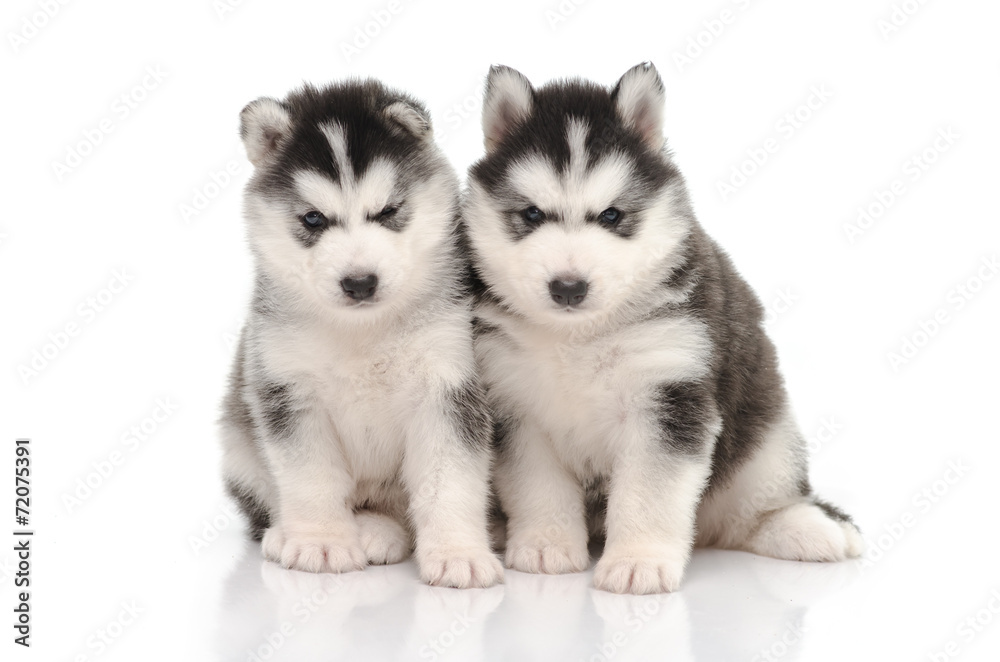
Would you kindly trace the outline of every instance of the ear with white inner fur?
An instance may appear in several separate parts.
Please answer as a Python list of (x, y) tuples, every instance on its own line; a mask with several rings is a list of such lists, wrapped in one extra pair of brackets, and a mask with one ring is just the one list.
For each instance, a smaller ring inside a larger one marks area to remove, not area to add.
[(292, 123), (290, 115), (286, 107), (274, 98), (262, 97), (247, 105), (240, 113), (241, 125), (240, 132), (249, 160), (257, 168), (276, 152), (282, 141), (291, 133)]
[(484, 141), (487, 152), (494, 150), (504, 138), (510, 134), (516, 126), (530, 115), (533, 107), (534, 90), (527, 78), (512, 68), (500, 65), (493, 65), (490, 70), (487, 80), (482, 121), (484, 134)]
[(424, 110), (416, 107), (404, 101), (396, 101), (383, 109), (384, 115), (397, 127), (421, 139), (428, 139), (432, 134), (431, 119)]
[(622, 119), (639, 133), (645, 143), (654, 150), (659, 150), (663, 144), (662, 125), (665, 100), (664, 87), (661, 79), (652, 63), (646, 62), (634, 67), (624, 74), (611, 93), (618, 112)]

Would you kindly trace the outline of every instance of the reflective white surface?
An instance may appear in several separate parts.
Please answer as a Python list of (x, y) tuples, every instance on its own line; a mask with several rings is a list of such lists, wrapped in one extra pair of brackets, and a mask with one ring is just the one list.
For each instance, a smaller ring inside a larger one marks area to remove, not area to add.
[(811, 608), (848, 587), (856, 572), (851, 564), (817, 565), (782, 562), (741, 553), (710, 550), (696, 552), (682, 591), (670, 595), (622, 596), (592, 589), (592, 572), (558, 576), (534, 575), (507, 570), (505, 585), (488, 589), (461, 591), (420, 585), (412, 562), (342, 575), (314, 575), (286, 570), (260, 559), (257, 546), (248, 544), (226, 580), (219, 607), (219, 630), (215, 645), (219, 660), (273, 659), (278, 660), (397, 660), (420, 659), (459, 660), (750, 660), (766, 651), (785, 660), (798, 660), (808, 645), (806, 633)]

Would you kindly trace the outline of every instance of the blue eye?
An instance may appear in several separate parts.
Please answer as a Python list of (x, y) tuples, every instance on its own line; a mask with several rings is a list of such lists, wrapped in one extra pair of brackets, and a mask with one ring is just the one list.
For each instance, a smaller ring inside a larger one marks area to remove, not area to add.
[(325, 225), (327, 221), (326, 217), (320, 212), (314, 210), (308, 212), (302, 216), (302, 221), (309, 229), (317, 229)]
[(533, 224), (542, 222), (545, 218), (545, 214), (537, 206), (531, 206), (521, 211), (522, 218), (527, 222)]
[(606, 209), (599, 215), (598, 220), (602, 223), (609, 225), (616, 225), (620, 219), (622, 214), (618, 209), (612, 207), (607, 209)]

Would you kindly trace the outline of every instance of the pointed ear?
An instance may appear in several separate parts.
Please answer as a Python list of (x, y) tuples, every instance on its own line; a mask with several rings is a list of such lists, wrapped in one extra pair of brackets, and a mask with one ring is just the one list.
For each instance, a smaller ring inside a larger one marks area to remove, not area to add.
[(493, 65), (488, 75), (485, 93), (482, 122), (483, 126), (485, 147), (488, 152), (492, 151), (512, 132), (515, 127), (529, 116), (533, 108), (534, 98), (534, 90), (529, 81), (522, 74), (511, 68), (500, 65)]
[(619, 114), (626, 124), (635, 129), (650, 148), (658, 151), (663, 145), (662, 127), (665, 98), (662, 80), (652, 63), (646, 62), (634, 67), (624, 74), (613, 90), (612, 96)]
[(383, 113), (393, 126), (414, 136), (421, 139), (429, 139), (432, 134), (432, 127), (429, 115), (426, 110), (405, 101), (400, 100), (394, 102), (383, 109)]
[(259, 167), (274, 155), (280, 145), (291, 134), (292, 122), (288, 110), (281, 102), (269, 97), (262, 97), (250, 103), (241, 111), (240, 118), (241, 122), (240, 133), (249, 159), (255, 167)]

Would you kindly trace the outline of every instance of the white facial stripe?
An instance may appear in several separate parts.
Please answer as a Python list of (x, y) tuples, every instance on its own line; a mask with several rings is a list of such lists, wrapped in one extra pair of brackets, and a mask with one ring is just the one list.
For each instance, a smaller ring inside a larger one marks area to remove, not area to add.
[(339, 184), (333, 182), (326, 176), (314, 171), (303, 170), (298, 172), (294, 176), (295, 187), (300, 197), (315, 209), (329, 216), (335, 215), (345, 207), (345, 197)]
[(332, 218), (336, 218), (345, 224), (365, 222), (367, 215), (378, 211), (391, 200), (397, 176), (392, 164), (385, 160), (375, 160), (370, 166), (360, 180), (353, 183), (352, 188), (346, 192), (339, 184), (334, 182), (326, 176), (317, 172), (304, 170), (295, 174), (294, 179), (296, 189), (300, 197), (311, 207)]
[(377, 159), (370, 164), (361, 178), (356, 184), (354, 201), (357, 206), (355, 210), (356, 215), (363, 219), (366, 214), (377, 212), (384, 206), (391, 201), (397, 180), (397, 173), (392, 163), (384, 159)]
[(509, 171), (509, 179), (513, 188), (521, 193), (542, 209), (553, 208), (560, 203), (564, 197), (561, 179), (549, 161), (541, 156), (533, 155), (513, 164)]
[(582, 182), (585, 174), (588, 158), (586, 147), (586, 140), (590, 129), (583, 120), (578, 118), (569, 118), (567, 122), (566, 135), (570, 153), (570, 159), (568, 171), (568, 181), (576, 183)]
[(334, 156), (334, 161), (341, 175), (341, 182), (347, 182), (349, 187), (354, 178), (353, 170), (347, 152), (347, 137), (343, 125), (332, 123), (319, 126), (320, 131), (325, 135), (329, 142)]
[[(632, 165), (626, 157), (612, 154), (604, 157), (588, 171), (586, 167), (586, 153), (574, 157), (571, 151), (571, 161), (568, 176), (560, 176), (548, 160), (538, 156), (531, 156), (513, 165), (509, 171), (509, 177), (512, 187), (524, 195), (542, 210), (562, 214), (565, 220), (572, 223), (583, 222), (586, 214), (599, 212), (613, 204), (627, 190), (632, 174)], [(574, 159), (579, 159), (582, 163), (574, 163)]]

